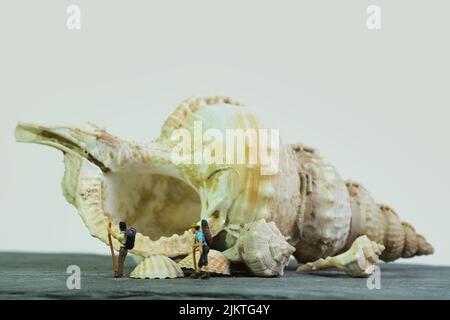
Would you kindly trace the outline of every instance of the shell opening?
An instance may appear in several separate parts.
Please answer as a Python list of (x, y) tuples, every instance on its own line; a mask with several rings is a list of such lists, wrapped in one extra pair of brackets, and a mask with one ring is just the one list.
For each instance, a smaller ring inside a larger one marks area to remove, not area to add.
[[(98, 152), (99, 144), (104, 142), (105, 132), (94, 132), (68, 127), (52, 127), (21, 123), (17, 126), (15, 134), (17, 141), (44, 144), (60, 150), (65, 154), (65, 174), (62, 185), (64, 193), (69, 202), (94, 214), (97, 218), (93, 219), (90, 213), (84, 218), (86, 224), (90, 226), (90, 232), (95, 236), (101, 238), (104, 233), (103, 227), (97, 228), (95, 223), (102, 223), (105, 216), (114, 221), (125, 221), (127, 225), (135, 227), (139, 233), (153, 240), (159, 240), (162, 236), (169, 237), (175, 234), (183, 234), (192, 224), (200, 219), (201, 208), (199, 195), (186, 183), (176, 178), (151, 171), (147, 172), (117, 172), (107, 166), (108, 157), (99, 158), (93, 155)], [(83, 194), (76, 205), (77, 190)], [(81, 180), (77, 177), (81, 169)]]
[(127, 225), (135, 227), (137, 231), (153, 240), (157, 240), (163, 236), (169, 237), (175, 234), (182, 234), (194, 223), (199, 221), (201, 209), (199, 196), (196, 191), (180, 180), (173, 177), (150, 173), (116, 172), (108, 172), (103, 174), (103, 181), (104, 197), (103, 210), (114, 219), (125, 221)]

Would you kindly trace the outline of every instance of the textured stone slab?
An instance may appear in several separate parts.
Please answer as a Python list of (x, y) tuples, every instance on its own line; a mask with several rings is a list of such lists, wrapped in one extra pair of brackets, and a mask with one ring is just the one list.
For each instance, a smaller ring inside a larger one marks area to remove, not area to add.
[[(450, 267), (442, 267), (407, 264), (381, 264), (381, 289), (368, 290), (365, 279), (351, 278), (337, 271), (324, 271), (311, 274), (297, 274), (294, 267), (287, 268), (285, 276), (277, 278), (237, 277), (216, 277), (206, 281), (187, 278), (157, 280), (113, 279), (111, 258), (107, 256), (80, 254), (48, 254), (0, 253), (0, 299), (144, 299), (450, 299)], [(81, 270), (81, 290), (68, 290), (66, 284), (68, 276), (66, 270), (69, 265), (78, 265)], [(127, 260), (126, 272), (130, 273), (134, 266), (134, 261), (130, 256)]]

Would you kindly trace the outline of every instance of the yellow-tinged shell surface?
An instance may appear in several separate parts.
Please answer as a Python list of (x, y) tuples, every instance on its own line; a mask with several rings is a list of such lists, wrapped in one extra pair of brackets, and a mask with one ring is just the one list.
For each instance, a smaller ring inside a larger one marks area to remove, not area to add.
[(185, 277), (181, 269), (176, 262), (165, 256), (161, 255), (152, 255), (143, 259), (135, 268), (130, 275), (131, 278), (142, 279), (157, 279), (172, 278)]
[[(210, 250), (208, 254), (208, 268), (209, 272), (213, 273), (226, 275), (230, 275), (230, 262), (220, 251), (214, 250)], [(181, 268), (190, 269), (194, 269), (193, 253), (192, 253), (177, 263)], [(199, 253), (196, 253), (196, 258), (198, 264)]]

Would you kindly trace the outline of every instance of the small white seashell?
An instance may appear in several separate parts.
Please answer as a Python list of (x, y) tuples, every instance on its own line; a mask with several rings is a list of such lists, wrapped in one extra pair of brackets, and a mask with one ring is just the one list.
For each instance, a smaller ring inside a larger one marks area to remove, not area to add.
[(138, 265), (132, 272), (129, 278), (146, 279), (146, 278), (153, 279), (159, 279), (170, 278), (185, 277), (180, 267), (174, 261), (167, 257), (162, 255), (152, 255), (147, 257), (141, 262)]

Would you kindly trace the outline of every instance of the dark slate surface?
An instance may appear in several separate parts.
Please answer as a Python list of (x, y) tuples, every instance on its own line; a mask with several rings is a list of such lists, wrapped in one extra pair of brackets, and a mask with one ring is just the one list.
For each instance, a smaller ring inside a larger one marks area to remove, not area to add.
[[(407, 264), (381, 264), (381, 289), (368, 290), (365, 279), (351, 278), (338, 271), (323, 271), (310, 274), (297, 274), (294, 267), (288, 268), (284, 276), (279, 278), (237, 277), (214, 277), (207, 281), (187, 278), (156, 280), (116, 279), (112, 277), (111, 257), (107, 256), (80, 254), (39, 254), (17, 253), (0, 253), (0, 299), (176, 299), (450, 299), (450, 267), (442, 267)], [(81, 270), (81, 290), (68, 290), (66, 284), (68, 276), (66, 270), (69, 265), (78, 265)], [(130, 273), (135, 264), (132, 258), (128, 256), (126, 270)]]

